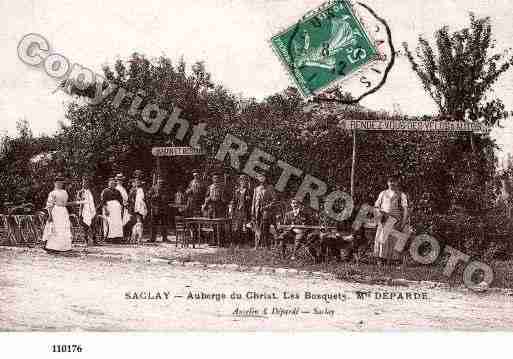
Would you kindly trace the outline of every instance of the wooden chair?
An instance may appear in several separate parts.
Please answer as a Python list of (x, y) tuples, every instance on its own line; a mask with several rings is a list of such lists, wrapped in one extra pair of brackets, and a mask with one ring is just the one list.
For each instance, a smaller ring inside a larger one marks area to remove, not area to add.
[(102, 215), (97, 215), (93, 218), (92, 222), (91, 227), (93, 237), (97, 243), (100, 243), (105, 241), (108, 236), (109, 230), (108, 221), (106, 217)]
[(8, 225), (7, 220), (7, 216), (3, 215), (0, 215), (0, 245), (9, 245), (11, 241), (10, 238)]
[(175, 216), (176, 236), (176, 240), (175, 244), (177, 248), (180, 241), (182, 247), (188, 247), (191, 236), (189, 228), (187, 228), (184, 221), (184, 217), (180, 216)]
[(206, 242), (211, 243), (213, 244), (215, 240), (214, 235), (214, 229), (212, 225), (204, 224), (206, 225), (201, 225), (200, 230), (200, 232), (198, 240), (198, 245), (200, 245), (203, 238), (208, 238)]
[(37, 235), (38, 241), (42, 241), (42, 239), (44, 228), (46, 224), (47, 218), (47, 214), (43, 211), (39, 211), (34, 215), (33, 220), (34, 227)]
[(32, 242), (33, 239), (30, 232), (28, 224), (28, 220), (26, 215), (12, 215), (11, 217), (14, 223), (14, 232), (16, 239), (16, 244), (18, 245), (22, 244), (27, 245)]

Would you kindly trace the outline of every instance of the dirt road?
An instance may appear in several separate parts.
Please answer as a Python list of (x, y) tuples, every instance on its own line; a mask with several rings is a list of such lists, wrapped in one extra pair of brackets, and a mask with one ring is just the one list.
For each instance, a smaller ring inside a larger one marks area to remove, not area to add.
[[(21, 253), (0, 248), (0, 330), (87, 331), (205, 330), (352, 330), (356, 331), (376, 330), (447, 329), (474, 330), (513, 329), (513, 297), (499, 294), (478, 294), (432, 289), (362, 285), (318, 278), (294, 277), (180, 267), (170, 265), (112, 261), (85, 256), (55, 257), (38, 250)], [(360, 300), (356, 291), (365, 293)]]

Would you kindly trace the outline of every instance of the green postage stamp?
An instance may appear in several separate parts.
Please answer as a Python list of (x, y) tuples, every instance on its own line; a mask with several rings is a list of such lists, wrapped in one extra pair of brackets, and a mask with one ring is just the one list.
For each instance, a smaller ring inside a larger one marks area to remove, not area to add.
[(378, 53), (374, 43), (370, 38), (347, 0), (337, 0), (326, 4), (304, 16), (301, 20), (278, 34), (272, 37), (271, 42), (273, 49), (285, 65), (293, 79), (304, 96), (308, 97), (318, 94), (347, 78), (353, 73), (376, 58)]

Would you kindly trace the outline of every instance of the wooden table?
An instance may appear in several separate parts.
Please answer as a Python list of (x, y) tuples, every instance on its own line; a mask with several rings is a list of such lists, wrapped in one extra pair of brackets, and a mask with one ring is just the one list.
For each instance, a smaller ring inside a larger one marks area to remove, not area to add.
[[(231, 244), (232, 237), (231, 218), (218, 218), (196, 217), (187, 217), (189, 218), (184, 218), (184, 222), (187, 229), (191, 229), (194, 233), (195, 226), (197, 226), (197, 230), (198, 246), (200, 243), (200, 239), (201, 227), (206, 225), (207, 226), (215, 227), (214, 234), (215, 232), (217, 245), (219, 248), (221, 245), (221, 238), (220, 234), (223, 227), (229, 229), (222, 232), (227, 233), (228, 240)], [(194, 244), (194, 235), (193, 236), (193, 246)]]
[(187, 204), (171, 203), (169, 203), (168, 206), (173, 208), (177, 208), (179, 210), (185, 210), (187, 208)]

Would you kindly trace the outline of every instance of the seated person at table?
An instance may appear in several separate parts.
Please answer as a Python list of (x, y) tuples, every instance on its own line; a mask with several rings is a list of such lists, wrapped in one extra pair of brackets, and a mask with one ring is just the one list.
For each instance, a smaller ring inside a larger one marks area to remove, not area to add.
[(298, 228), (294, 228), (294, 225), (312, 225), (313, 223), (312, 219), (305, 211), (301, 203), (295, 199), (291, 199), (291, 204), (292, 210), (285, 214), (282, 225), (288, 226), (286, 227), (279, 237), (279, 245), (282, 255), (285, 256), (286, 244), (293, 242), (294, 245), (293, 250), (292, 259), (295, 259), (296, 252), (301, 242), (306, 240), (309, 230)]
[[(316, 249), (316, 261), (321, 261), (323, 257), (333, 257), (339, 260), (344, 260), (350, 258), (353, 250), (354, 238), (356, 234), (353, 234), (351, 226), (351, 218), (341, 221), (330, 218), (327, 212), (323, 207), (319, 213), (319, 225), (323, 227), (322, 229), (311, 234), (317, 236), (319, 240)], [(340, 213), (342, 209), (340, 204), (335, 204), (332, 210), (336, 213)]]

